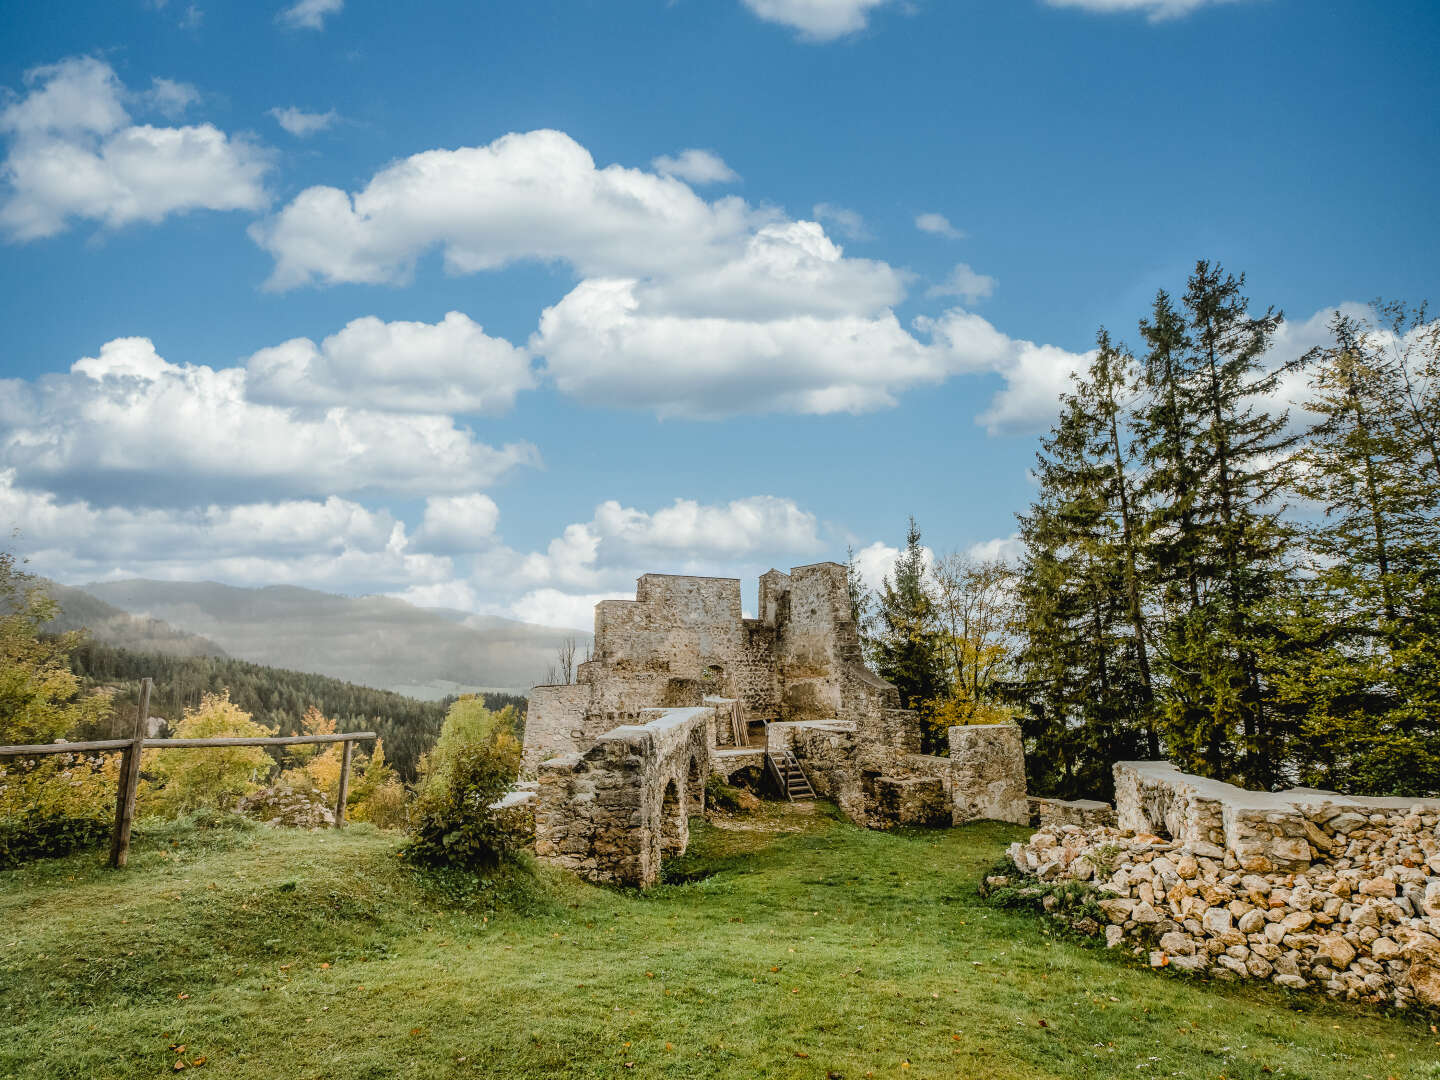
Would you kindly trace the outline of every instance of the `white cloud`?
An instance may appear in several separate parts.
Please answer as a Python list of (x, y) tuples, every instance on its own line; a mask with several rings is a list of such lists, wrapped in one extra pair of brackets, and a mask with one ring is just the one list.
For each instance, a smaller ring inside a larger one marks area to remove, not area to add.
[(204, 505), (186, 509), (105, 507), (20, 487), (14, 470), (0, 469), (0, 523), (20, 528), (20, 540), (35, 571), (69, 582), (140, 576), (169, 580), (225, 580), (257, 585), (303, 581), (314, 587), (366, 591), (447, 580), (455, 573), (450, 559), (411, 551), (403, 525), (385, 511), (374, 511), (342, 498), (254, 503), (232, 506)]
[(72, 218), (90, 219), (114, 229), (137, 221), (157, 222), (170, 215), (198, 209), (262, 209), (267, 201), (263, 181), (270, 164), (265, 151), (241, 137), (230, 137), (209, 123), (175, 128), (132, 124), (124, 103), (127, 97), (167, 112), (182, 109), (194, 100), (193, 88), (162, 79), (146, 94), (128, 95), (108, 63), (83, 56), (26, 72), (27, 93), (0, 112), (0, 131), (9, 137), (9, 149), (1, 173), (0, 225), (16, 240), (33, 240), (63, 231)]
[(1152, 22), (1183, 16), (1202, 7), (1223, 3), (1239, 2), (1239, 0), (1044, 0), (1051, 7), (1074, 8), (1098, 14), (1137, 13), (1145, 14)]
[[(866, 587), (874, 591), (880, 591), (886, 578), (893, 578), (895, 564), (902, 552), (898, 547), (890, 546), (881, 541), (876, 541), (854, 553), (854, 560)], [(927, 570), (934, 567), (934, 552), (927, 546), (921, 545), (922, 561)]]
[(190, 106), (200, 103), (200, 95), (197, 89), (192, 85), (160, 77), (154, 77), (150, 90), (139, 96), (143, 103), (171, 119), (179, 118)]
[(1006, 537), (994, 538), (971, 545), (966, 552), (967, 556), (976, 560), (1002, 560), (1013, 563), (1022, 557), (1025, 549), (1023, 541), (1017, 532)]
[(422, 524), (415, 537), (416, 544), (429, 551), (448, 553), (471, 551), (492, 539), (499, 519), (499, 510), (492, 498), (480, 493), (452, 496), (433, 496), (427, 499)]
[(634, 590), (585, 594), (571, 594), (552, 588), (545, 588), (529, 592), (509, 606), (508, 614), (523, 621), (540, 625), (575, 629), (590, 632), (594, 630), (594, 607), (602, 600), (634, 600)]
[(723, 160), (720, 156), (712, 151), (692, 148), (684, 150), (677, 156), (662, 155), (652, 161), (653, 168), (661, 175), (675, 177), (698, 185), (735, 182), (740, 178)]
[(755, 496), (710, 506), (686, 499), (651, 513), (610, 500), (598, 505), (590, 522), (570, 524), (544, 551), (522, 556), (517, 576), (538, 585), (568, 585), (591, 589), (619, 583), (662, 565), (690, 572), (697, 567), (725, 566), (760, 552), (814, 554), (824, 549), (815, 516), (788, 499), (771, 496)]
[(764, 320), (646, 313), (635, 281), (591, 279), (544, 312), (531, 348), (547, 357), (547, 372), (561, 391), (594, 403), (653, 409), (658, 415), (715, 418), (748, 412), (859, 413), (896, 404), (896, 394), (917, 384), (938, 382), (945, 376), (945, 358), (912, 337), (889, 311), (873, 316), (804, 314)]
[(751, 227), (777, 217), (773, 212), (757, 212), (733, 196), (709, 204), (678, 179), (614, 165), (599, 169), (586, 149), (562, 132), (545, 130), (506, 135), (486, 146), (423, 152), (384, 168), (354, 195), (324, 185), (306, 189), (275, 216), (251, 226), (251, 236), (277, 260), (269, 285), (281, 289), (317, 282), (393, 283), (407, 281), (419, 256), (438, 246), (451, 273), (469, 273), (498, 269), (520, 260), (565, 260), (585, 275), (640, 275), (704, 265), (739, 252)]
[(915, 225), (920, 231), (950, 239), (962, 239), (966, 234), (952, 225), (946, 216), (939, 213), (932, 212), (919, 214), (915, 220)]
[(945, 350), (955, 373), (991, 373), (1000, 375), (1006, 384), (977, 419), (992, 434), (1008, 434), (1044, 430), (1056, 419), (1060, 394), (1071, 388), (1071, 372), (1084, 369), (1093, 353), (1076, 354), (1058, 347), (1010, 338), (978, 315), (956, 308), (933, 320), (923, 319), (917, 322), (933, 334), (936, 347)]
[[(599, 168), (584, 148), (559, 131), (507, 135), (484, 147), (422, 153), (386, 168), (354, 195), (330, 187), (310, 187), (276, 215), (252, 227), (252, 235), (276, 260), (271, 286), (290, 287), (312, 282), (403, 282), (424, 253), (438, 246), (452, 273), (497, 269), (518, 260), (564, 260), (582, 277), (578, 285), (543, 312), (529, 346), (559, 390), (593, 404), (648, 409), (659, 415), (707, 418), (746, 413), (855, 413), (893, 406), (902, 392), (961, 374), (998, 372), (1008, 384), (982, 420), (995, 431), (1045, 426), (1054, 413), (1054, 393), (1077, 356), (1061, 349), (1011, 339), (962, 310), (902, 326), (893, 311), (905, 298), (911, 275), (882, 261), (849, 257), (816, 221), (793, 221), (730, 196), (708, 203), (679, 179), (615, 165)], [(934, 295), (955, 294), (973, 303), (993, 289), (993, 279), (962, 264)], [(837, 208), (820, 204), (816, 213), (838, 221)]]
[(812, 210), (812, 214), (817, 221), (830, 223), (839, 234), (851, 240), (870, 240), (871, 235), (862, 216), (852, 209), (828, 203), (817, 203)]
[(284, 9), (278, 14), (277, 21), (293, 27), (319, 30), (323, 29), (325, 19), (331, 15), (338, 14), (343, 8), (345, 0), (300, 0), (292, 6)]
[(254, 353), (248, 364), (248, 393), (254, 401), (291, 405), (345, 405), (382, 411), (498, 414), (509, 410), (517, 394), (536, 385), (527, 352), (503, 340), (485, 335), (482, 327), (461, 313), (451, 311), (440, 323), (384, 322), (372, 316), (356, 319), (317, 345), (309, 338), (298, 338)]
[(813, 42), (826, 42), (866, 28), (868, 13), (892, 0), (743, 0), (744, 5), (762, 19), (791, 27), (799, 31), (802, 40)]
[(535, 447), (520, 442), (497, 449), (480, 443), (449, 416), (431, 413), (394, 413), (342, 406), (307, 410), (256, 403), (247, 396), (246, 369), (168, 363), (147, 338), (124, 338), (105, 343), (98, 356), (78, 360), (69, 374), (46, 376), (33, 383), (0, 380), (0, 466), (14, 469), (20, 482), (109, 502), (121, 493), (132, 502), (175, 505), (206, 500), (236, 503), (249, 499), (385, 491), (443, 494), (483, 488), (508, 469), (539, 461)]
[(958, 263), (945, 281), (934, 286), (927, 291), (927, 296), (933, 297), (950, 295), (959, 297), (969, 304), (991, 297), (997, 282), (993, 277), (978, 273), (966, 263)]
[(338, 120), (338, 114), (332, 109), (323, 113), (306, 111), (293, 106), (271, 108), (268, 112), (286, 132), (296, 137), (304, 138), (330, 127)]

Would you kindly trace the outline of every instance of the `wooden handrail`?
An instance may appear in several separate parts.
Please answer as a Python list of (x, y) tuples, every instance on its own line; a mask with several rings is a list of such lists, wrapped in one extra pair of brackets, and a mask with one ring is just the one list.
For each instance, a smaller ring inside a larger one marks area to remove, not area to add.
[[(143, 739), (143, 749), (166, 749), (235, 746), (259, 746), (313, 744), (371, 740), (377, 737), (375, 731), (332, 734), (282, 737), (223, 737), (188, 739)], [(132, 739), (66, 743), (0, 746), (0, 757), (41, 756), (65, 753), (85, 753), (124, 750), (132, 746)]]
[(102, 740), (81, 742), (0, 746), (0, 758), (121, 751), (123, 755), (110, 854), (110, 864), (118, 868), (126, 865), (140, 768), (139, 751), (143, 749), (178, 749), (344, 743), (344, 748), (335, 821), (336, 828), (343, 827), (351, 761), (355, 742), (377, 739), (377, 734), (371, 731), (297, 736), (185, 738), (151, 739), (144, 737), (153, 681), (147, 677), (141, 681), (141, 695), (135, 719), (135, 735), (129, 739)]

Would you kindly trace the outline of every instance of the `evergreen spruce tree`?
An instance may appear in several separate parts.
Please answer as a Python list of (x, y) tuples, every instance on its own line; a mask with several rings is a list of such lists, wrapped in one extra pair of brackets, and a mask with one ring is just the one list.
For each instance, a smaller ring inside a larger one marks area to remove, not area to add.
[[(1017, 660), (1017, 694), (1026, 712), (1021, 724), (1027, 739), (1027, 764), (1033, 789), (1053, 794), (1109, 796), (1112, 763), (1142, 753), (1142, 689), (1128, 598), (1123, 525), (1120, 521), (1108, 418), (1098, 404), (1094, 370), (1075, 392), (1063, 398), (1060, 419), (1042, 444), (1035, 467), (1041, 491), (1029, 514), (1019, 517), (1025, 552), (1017, 586), (1020, 628), (1024, 642)], [(1109, 379), (1115, 357), (1106, 357), (1099, 375)]]
[[(878, 673), (895, 685), (904, 708), (917, 710), (928, 716), (935, 703), (946, 695), (933, 601), (926, 587), (925, 553), (920, 543), (921, 534), (913, 516), (909, 520), (905, 548), (897, 559), (893, 575), (884, 578), (878, 599), (874, 648), (875, 666)], [(924, 752), (933, 752), (941, 746), (941, 738), (928, 723), (922, 726)]]
[(1312, 409), (1321, 415), (1301, 455), (1300, 493), (1324, 507), (1325, 515), (1309, 532), (1313, 566), (1285, 631), (1296, 647), (1271, 661), (1279, 704), (1296, 712), (1300, 727), (1296, 756), (1306, 782), (1362, 793), (1428, 794), (1440, 789), (1440, 633), (1440, 529), (1423, 428), (1415, 425), (1414, 398), (1400, 359), (1381, 347), (1375, 334), (1354, 318), (1338, 313), (1332, 322), (1333, 345), (1312, 353)]
[(1190, 327), (1192, 398), (1201, 404), (1200, 463), (1193, 522), (1197, 580), (1211, 584), (1198, 609), (1188, 615), (1171, 662), (1174, 715), (1191, 715), (1194, 703), (1201, 706), (1204, 743), (1190, 745), (1209, 752), (1192, 756), (1192, 765), (1211, 775), (1236, 777), (1252, 787), (1269, 788), (1280, 782), (1286, 730), (1283, 716), (1269, 709), (1261, 674), (1260, 657), (1275, 641), (1274, 601), (1285, 584), (1293, 532), (1282, 520), (1282, 499), (1290, 483), (1289, 455), (1295, 439), (1285, 434), (1287, 419), (1268, 408), (1285, 369), (1264, 367), (1263, 360), (1283, 316), (1272, 309), (1253, 317), (1242, 289), (1245, 281), (1202, 259), (1189, 279), (1185, 302)]

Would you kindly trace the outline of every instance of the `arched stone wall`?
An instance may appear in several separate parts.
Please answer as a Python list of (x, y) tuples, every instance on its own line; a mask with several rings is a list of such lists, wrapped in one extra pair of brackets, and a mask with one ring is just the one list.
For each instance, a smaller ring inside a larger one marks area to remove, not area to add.
[(689, 845), (689, 814), (703, 811), (703, 780), (709, 774), (712, 708), (645, 709), (646, 723), (619, 727), (599, 737), (590, 751), (559, 756), (541, 764), (536, 805), (536, 855), (594, 881), (632, 884), (645, 889), (658, 881), (662, 858), (683, 853)]

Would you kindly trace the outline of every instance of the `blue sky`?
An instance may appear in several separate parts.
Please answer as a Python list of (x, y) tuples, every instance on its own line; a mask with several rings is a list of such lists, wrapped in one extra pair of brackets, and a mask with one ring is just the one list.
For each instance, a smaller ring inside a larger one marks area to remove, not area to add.
[(1312, 344), (1328, 308), (1380, 296), (1440, 300), (1436, 41), (1440, 6), (1253, 0), (606, 0), (494, 5), (316, 0), (268, 5), (110, 0), (9, 10), (0, 59), (0, 296), (7, 331), (0, 380), (0, 521), (36, 570), (73, 582), (134, 575), (305, 585), (585, 626), (594, 597), (623, 594), (645, 569), (753, 575), (862, 549), (876, 574), (914, 512), (935, 549), (997, 548), (1030, 498), (1026, 470), (1065, 381), (1102, 322), (1126, 339), (1157, 287), (1177, 289), (1200, 256), (1248, 273), (1251, 297), (1290, 316), (1276, 354)]

